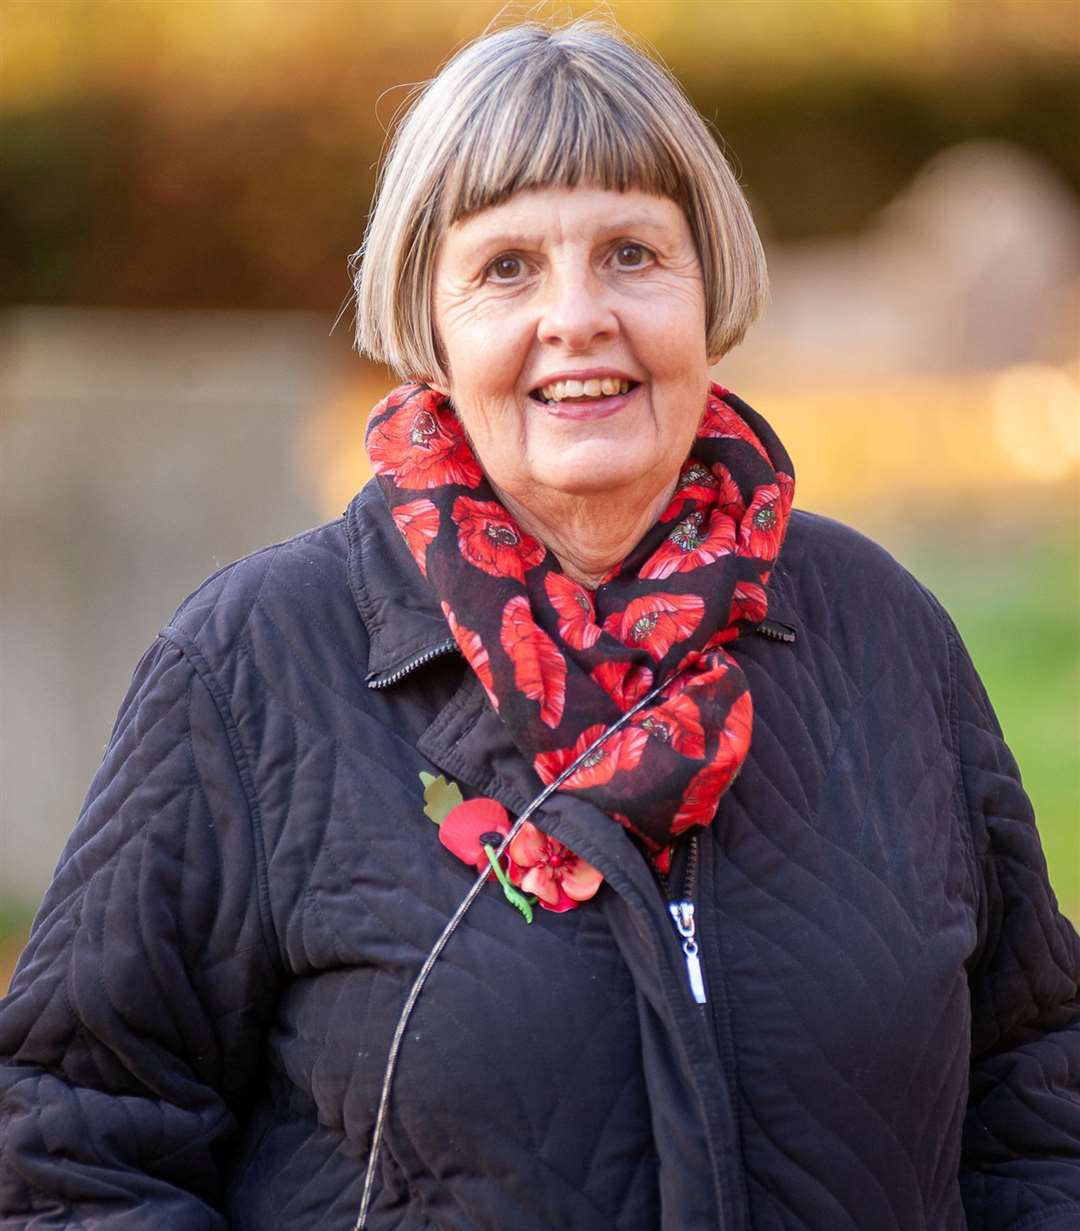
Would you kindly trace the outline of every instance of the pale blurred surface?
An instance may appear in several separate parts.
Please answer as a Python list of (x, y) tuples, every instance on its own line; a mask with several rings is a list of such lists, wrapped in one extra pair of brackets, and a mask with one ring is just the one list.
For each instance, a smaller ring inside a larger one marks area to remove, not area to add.
[[(12, 54), (0, 79), (0, 134), (15, 153), (0, 181), (5, 309), (0, 309), (0, 705), (0, 935), (18, 935), (46, 883), (98, 762), (135, 660), (181, 599), (221, 563), (338, 514), (368, 474), (361, 443), (364, 414), (390, 381), (348, 351), (349, 315), (330, 333), (347, 290), (345, 255), (359, 244), (381, 128), (405, 93), (386, 88), (420, 79), (496, 13), (495, 5), (132, 3), (12, 6), (4, 12)], [(1067, 911), (1080, 920), (1080, 167), (1067, 148), (1061, 92), (1080, 81), (1074, 5), (821, 3), (612, 5), (615, 16), (653, 43), (732, 144), (766, 237), (774, 288), (768, 313), (715, 374), (774, 422), (797, 464), (797, 504), (847, 520), (883, 543), (944, 599), (974, 653), (1036, 804), (1054, 883)], [(983, 83), (982, 120), (948, 83), (972, 81), (978, 64), (993, 64), (1002, 95)]]

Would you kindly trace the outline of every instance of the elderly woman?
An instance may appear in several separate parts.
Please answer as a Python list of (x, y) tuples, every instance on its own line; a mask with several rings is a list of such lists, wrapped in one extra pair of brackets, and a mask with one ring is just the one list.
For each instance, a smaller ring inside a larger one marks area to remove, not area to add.
[(139, 663), (106, 754), (3, 1008), (1, 1207), (6, 1228), (468, 1231), (1063, 1231), (1080, 1227), (1080, 946), (1051, 894), (1029, 804), (973, 667), (948, 616), (888, 555), (849, 529), (792, 508), (793, 466), (765, 419), (710, 379), (710, 367), (741, 339), (766, 294), (762, 253), (744, 198), (704, 124), (663, 70), (605, 30), (584, 23), (553, 31), (525, 25), (485, 37), (454, 57), (411, 108), (388, 155), (358, 277), (358, 343), (410, 379), (371, 411), (366, 439), (375, 475), (340, 519), (224, 568), (187, 600)]

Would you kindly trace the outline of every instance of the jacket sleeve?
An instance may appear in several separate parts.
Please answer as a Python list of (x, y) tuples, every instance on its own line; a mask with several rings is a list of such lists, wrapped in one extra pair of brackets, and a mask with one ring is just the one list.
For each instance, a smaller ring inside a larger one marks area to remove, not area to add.
[(237, 1120), (252, 1096), (276, 976), (261, 905), (258, 844), (231, 718), (212, 677), (168, 640), (158, 639), (137, 667), (101, 766), (38, 914), (8, 995), (0, 1004), (0, 1225), (7, 1231), (65, 1226), (138, 1231), (218, 1231), (222, 1228), (220, 1167)]
[(957, 690), (957, 737), (964, 799), (972, 829), (979, 868), (979, 945), (969, 964), (972, 1016), (972, 1058), (960, 1180), (969, 1226), (975, 1231), (1073, 1231), (1080, 1223), (1080, 939), (1059, 911), (1051, 888), (1031, 806), (984, 689), (955, 629), (951, 629)]

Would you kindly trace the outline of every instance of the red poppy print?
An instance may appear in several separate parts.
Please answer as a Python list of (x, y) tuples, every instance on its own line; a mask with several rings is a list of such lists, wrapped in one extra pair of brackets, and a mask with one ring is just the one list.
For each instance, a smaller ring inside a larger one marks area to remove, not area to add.
[(526, 892), (535, 894), (541, 906), (551, 911), (560, 913), (575, 908), (595, 895), (603, 880), (602, 874), (584, 859), (557, 840), (539, 830), (530, 821), (525, 821), (507, 848), (511, 860), (510, 880)]
[(425, 490), (451, 483), (473, 488), (481, 483), (482, 473), (456, 414), (429, 399), (405, 401), (397, 411), (369, 429), (366, 444), (375, 474), (393, 477), (400, 488)]
[(697, 772), (690, 782), (672, 821), (671, 832), (673, 837), (696, 825), (708, 826), (714, 818), (720, 797), (729, 784), (731, 774), (723, 767), (709, 764)]
[(511, 578), (523, 583), (525, 571), (539, 564), (547, 553), (544, 545), (524, 533), (501, 504), (493, 501), (477, 501), (465, 496), (455, 499), (451, 516), (458, 527), (458, 543), (462, 554), (471, 564), (492, 576)]
[(431, 501), (422, 498), (394, 507), (391, 511), (392, 518), (402, 535), (422, 574), (427, 577), (426, 558), (428, 544), (435, 539), (439, 526), (439, 511)]
[(793, 476), (778, 470), (776, 476), (780, 494), (781, 507), (785, 523), (790, 513), (793, 502), (795, 483)]
[[(586, 797), (632, 833), (651, 858), (669, 850), (674, 832), (710, 823), (749, 746), (752, 714), (747, 681), (730, 644), (770, 612), (765, 580), (775, 565), (792, 507), (794, 480), (787, 454), (767, 424), (721, 386), (709, 385), (698, 434), (659, 520), (625, 559), (615, 563), (594, 590), (565, 575), (544, 545), (527, 535), (487, 482), (448, 397), (421, 384), (395, 390), (373, 413), (368, 435), (372, 461), (386, 504), (417, 565), (435, 588), (455, 640), (506, 725), (508, 734), (545, 783)], [(546, 909), (566, 909), (595, 892), (601, 874), (537, 830), (527, 830), (516, 848), (518, 864), (505, 855), (505, 874), (538, 895)], [(454, 815), (443, 843), (480, 868), (482, 836), (504, 833), (501, 822), (488, 830), (481, 806)], [(626, 724), (612, 734), (609, 724), (620, 714)], [(515, 890), (496, 868), (512, 901)]]
[(762, 586), (752, 582), (740, 581), (736, 583), (729, 618), (729, 624), (738, 621), (760, 622), (765, 619), (768, 609), (767, 594)]
[(697, 459), (691, 458), (682, 468), (672, 499), (660, 519), (663, 523), (678, 518), (689, 501), (700, 501), (707, 504), (713, 504), (720, 481), (710, 468)]
[(618, 639), (624, 646), (645, 648), (656, 660), (662, 659), (674, 644), (689, 637), (700, 624), (705, 612), (705, 602), (700, 596), (691, 594), (657, 594), (642, 596), (631, 601), (624, 611), (612, 613), (603, 624), (604, 630)]
[(699, 436), (714, 438), (726, 438), (741, 439), (752, 445), (765, 460), (769, 462), (768, 454), (757, 435), (735, 410), (719, 399), (710, 397), (707, 402), (705, 414), (699, 432)]
[[(701, 651), (689, 654), (679, 663), (661, 694), (666, 701), (684, 691), (708, 686), (721, 680), (735, 663), (718, 645), (718, 638), (725, 634), (723, 630), (708, 641)], [(738, 630), (732, 630), (736, 635)]]
[[(722, 649), (712, 646), (711, 652), (703, 652), (698, 662), (698, 670), (686, 680), (685, 687), (689, 689), (704, 687), (713, 684), (721, 679), (736, 665), (733, 659)], [(716, 640), (712, 637), (710, 644)]]
[(667, 678), (667, 683), (663, 691), (662, 696), (669, 697), (673, 695), (686, 683), (678, 678), (702, 659), (704, 652), (704, 648), (690, 651), (679, 661), (674, 670)]
[(720, 732), (718, 749), (712, 761), (697, 773), (690, 782), (672, 822), (672, 837), (695, 825), (709, 825), (713, 819), (720, 797), (728, 788), (743, 763), (750, 743), (752, 724), (752, 705), (749, 692), (744, 692), (732, 706)]
[(544, 585), (549, 599), (559, 617), (558, 630), (560, 637), (573, 649), (582, 650), (591, 648), (599, 638), (602, 631), (596, 621), (596, 613), (592, 598), (586, 589), (562, 573), (550, 572), (544, 577)]
[(705, 756), (705, 735), (698, 707), (684, 691), (657, 706), (645, 709), (633, 720), (653, 738), (689, 758), (700, 759)]
[[(562, 785), (563, 790), (582, 790), (609, 783), (616, 773), (631, 771), (637, 767), (648, 741), (648, 733), (638, 727), (630, 726), (621, 729), (611, 736), (598, 748), (588, 755), (579, 767)], [(543, 782), (549, 784), (582, 754), (608, 728), (601, 722), (586, 729), (572, 747), (540, 753), (534, 758), (534, 768)]]
[(730, 626), (719, 630), (707, 641), (703, 647), (703, 651), (707, 651), (716, 649), (736, 639), (739, 634), (739, 629)]
[(561, 720), (565, 704), (566, 661), (549, 636), (533, 619), (528, 598), (522, 595), (511, 599), (504, 607), (500, 638), (502, 646), (513, 664), (515, 684), (526, 697), (540, 703), (540, 718), (548, 727), (555, 728)]
[(589, 675), (616, 704), (623, 713), (630, 708), (652, 687), (654, 676), (649, 668), (618, 660), (604, 660)]
[(663, 579), (674, 573), (687, 572), (713, 562), (722, 556), (731, 554), (735, 550), (736, 526), (732, 519), (718, 510), (714, 511), (707, 528), (704, 521), (706, 512), (699, 510), (690, 514), (677, 524), (658, 549), (641, 568), (639, 576), (645, 579)]
[(711, 469), (718, 483), (717, 504), (721, 510), (736, 521), (740, 521), (745, 511), (745, 506), (739, 486), (724, 463), (716, 462)]
[(760, 559), (774, 560), (779, 550), (782, 532), (785, 523), (780, 506), (780, 492), (777, 484), (766, 484), (757, 489), (742, 521), (739, 532), (739, 544), (743, 555)]
[(499, 711), (499, 701), (495, 691), (489, 655), (478, 634), (460, 625), (448, 604), (443, 600), (441, 607), (453, 636), (470, 667), (479, 679), (495, 711)]

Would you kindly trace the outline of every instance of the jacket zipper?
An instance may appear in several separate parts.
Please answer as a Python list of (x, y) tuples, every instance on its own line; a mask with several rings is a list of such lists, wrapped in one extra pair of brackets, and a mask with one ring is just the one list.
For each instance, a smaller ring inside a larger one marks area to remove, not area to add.
[(796, 641), (796, 631), (790, 626), (777, 621), (765, 620), (754, 627), (754, 632), (769, 639), (791, 644)]
[(390, 674), (366, 679), (367, 686), (372, 689), (381, 689), (395, 684), (415, 669), (436, 658), (458, 649), (457, 643), (452, 637), (409, 660)]
[(658, 876), (666, 894), (669, 898), (668, 911), (680, 940), (686, 968), (688, 986), (692, 998), (697, 1005), (704, 1006), (707, 1001), (697, 936), (696, 914), (694, 896), (697, 882), (699, 834), (695, 831), (688, 840), (688, 850), (681, 897), (672, 896), (667, 876), (657, 871)]

